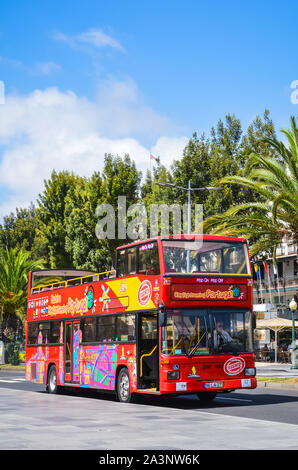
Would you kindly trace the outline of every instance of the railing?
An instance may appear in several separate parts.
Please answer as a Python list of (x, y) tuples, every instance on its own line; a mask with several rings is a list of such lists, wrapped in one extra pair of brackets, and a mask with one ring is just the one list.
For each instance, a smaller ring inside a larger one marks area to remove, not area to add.
[(270, 280), (270, 284), (266, 279), (266, 281), (262, 280), (261, 282), (259, 281), (254, 280), (253, 285), (253, 289), (257, 291), (264, 290), (269, 291), (269, 289), (282, 289), (293, 286), (298, 286), (298, 276), (292, 276), (294, 277), (286, 278), (280, 278), (278, 282), (276, 279), (274, 279)]
[(106, 279), (112, 279), (116, 277), (116, 270), (112, 270), (94, 274), (92, 274), (87, 276), (75, 278), (48, 284), (44, 284), (39, 286), (33, 287), (31, 290), (31, 294), (34, 294), (47, 291), (80, 285), (89, 283), (93, 282), (97, 282), (100, 280), (100, 276), (102, 276), (101, 280)]
[(140, 377), (144, 376), (143, 375), (143, 359), (144, 357), (148, 357), (152, 355), (156, 349), (157, 348), (157, 344), (152, 350), (150, 353), (146, 353), (141, 356), (140, 361)]

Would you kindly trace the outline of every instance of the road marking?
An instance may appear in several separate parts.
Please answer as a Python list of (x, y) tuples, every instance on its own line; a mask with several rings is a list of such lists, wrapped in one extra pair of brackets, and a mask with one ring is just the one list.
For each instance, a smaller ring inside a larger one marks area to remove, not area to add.
[(26, 381), (26, 379), (24, 378), (8, 378), (4, 377), (6, 378), (2, 378), (1, 377), (0, 382), (7, 383), (16, 383), (24, 381)]
[(16, 383), (16, 381), (14, 380), (10, 380), (0, 379), (0, 382), (3, 383)]

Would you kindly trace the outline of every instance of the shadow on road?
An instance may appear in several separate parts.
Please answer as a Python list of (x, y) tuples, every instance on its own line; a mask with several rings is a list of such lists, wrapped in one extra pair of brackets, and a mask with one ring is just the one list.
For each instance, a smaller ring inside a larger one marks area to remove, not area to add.
[[(161, 396), (143, 395), (137, 394), (133, 396), (133, 403), (135, 404), (168, 408), (173, 408), (185, 410), (196, 409), (221, 409), (233, 407), (233, 408), (270, 405), (288, 403), (298, 402), (298, 396), (294, 396), (289, 394), (276, 394), (276, 389), (274, 393), (255, 393), (253, 390), (246, 393), (241, 392), (223, 393), (218, 394), (215, 400), (209, 403), (204, 403), (199, 400), (196, 395), (182, 395), (178, 396), (166, 395)], [(116, 402), (116, 396), (113, 392), (74, 388), (67, 388), (62, 389), (58, 394), (62, 395), (101, 400), (105, 401)], [(38, 391), (38, 393), (48, 393), (45, 391)]]

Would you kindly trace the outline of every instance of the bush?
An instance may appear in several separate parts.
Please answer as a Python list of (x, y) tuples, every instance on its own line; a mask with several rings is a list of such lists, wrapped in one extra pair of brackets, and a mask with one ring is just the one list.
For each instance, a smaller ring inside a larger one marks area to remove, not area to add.
[(8, 362), (9, 363), (13, 365), (19, 365), (20, 362), (19, 357), (20, 345), (18, 341), (14, 341), (16, 342), (11, 342), (6, 345), (7, 360)]

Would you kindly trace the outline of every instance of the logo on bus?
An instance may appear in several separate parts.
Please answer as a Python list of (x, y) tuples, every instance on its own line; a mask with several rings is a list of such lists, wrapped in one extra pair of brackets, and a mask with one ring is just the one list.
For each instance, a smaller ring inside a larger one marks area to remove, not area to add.
[(228, 359), (224, 365), (224, 372), (227, 374), (232, 376), (240, 374), (244, 369), (245, 365), (245, 362), (243, 358), (239, 357), (231, 358), (229, 360)]
[(139, 287), (137, 296), (139, 304), (142, 306), (144, 306), (148, 305), (152, 295), (152, 287), (151, 283), (147, 280), (146, 280), (142, 282)]

